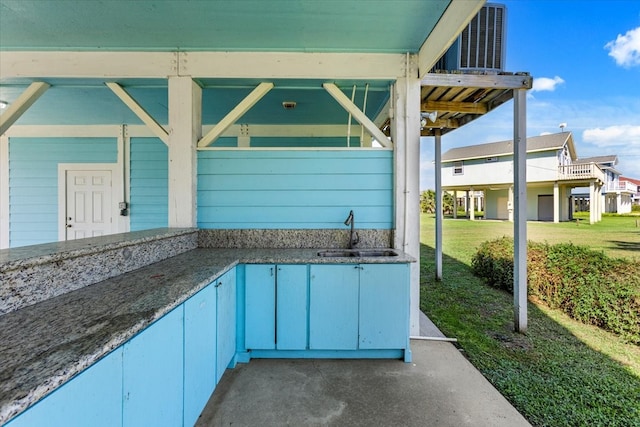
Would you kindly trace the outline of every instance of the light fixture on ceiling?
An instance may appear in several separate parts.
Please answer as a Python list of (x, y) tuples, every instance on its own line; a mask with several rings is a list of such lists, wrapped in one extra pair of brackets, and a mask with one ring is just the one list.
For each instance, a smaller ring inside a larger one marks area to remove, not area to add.
[(297, 104), (295, 101), (283, 101), (282, 104), (284, 109), (289, 110), (291, 110), (295, 108)]
[(5, 109), (8, 105), (8, 103), (4, 101), (0, 101), (0, 109)]

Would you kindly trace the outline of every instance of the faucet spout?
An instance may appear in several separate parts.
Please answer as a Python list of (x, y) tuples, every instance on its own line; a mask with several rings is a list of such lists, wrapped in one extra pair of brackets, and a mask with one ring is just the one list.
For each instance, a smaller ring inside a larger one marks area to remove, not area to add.
[(353, 249), (355, 245), (359, 242), (359, 238), (358, 234), (354, 231), (354, 223), (355, 223), (353, 210), (350, 210), (350, 212), (347, 218), (344, 223), (346, 225), (350, 225), (349, 249)]

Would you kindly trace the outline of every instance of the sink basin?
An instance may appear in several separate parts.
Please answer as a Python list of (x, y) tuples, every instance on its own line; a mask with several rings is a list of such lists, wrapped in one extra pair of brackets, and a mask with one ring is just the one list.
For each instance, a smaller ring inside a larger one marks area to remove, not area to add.
[(385, 257), (398, 256), (398, 253), (391, 249), (329, 249), (329, 250), (318, 251), (318, 256), (325, 257)]

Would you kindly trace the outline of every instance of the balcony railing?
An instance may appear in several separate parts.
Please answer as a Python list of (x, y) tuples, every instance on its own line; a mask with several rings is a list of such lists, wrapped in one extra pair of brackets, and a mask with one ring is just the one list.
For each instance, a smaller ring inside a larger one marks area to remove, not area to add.
[(596, 163), (586, 163), (584, 164), (578, 164), (559, 166), (558, 173), (558, 180), (573, 180), (596, 179), (602, 182), (606, 181), (604, 173)]
[(621, 192), (634, 193), (638, 192), (638, 186), (628, 181), (621, 181), (617, 182), (612, 182), (608, 183), (606, 190), (608, 192)]

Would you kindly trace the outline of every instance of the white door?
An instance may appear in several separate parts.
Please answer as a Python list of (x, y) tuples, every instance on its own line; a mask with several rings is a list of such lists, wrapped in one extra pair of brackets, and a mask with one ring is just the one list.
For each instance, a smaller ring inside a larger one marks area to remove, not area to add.
[(508, 218), (508, 198), (506, 197), (497, 197), (496, 201), (497, 207), (497, 218), (495, 219), (507, 220)]
[(105, 235), (112, 233), (112, 172), (108, 170), (66, 170), (66, 216), (65, 220), (66, 232), (66, 240)]

